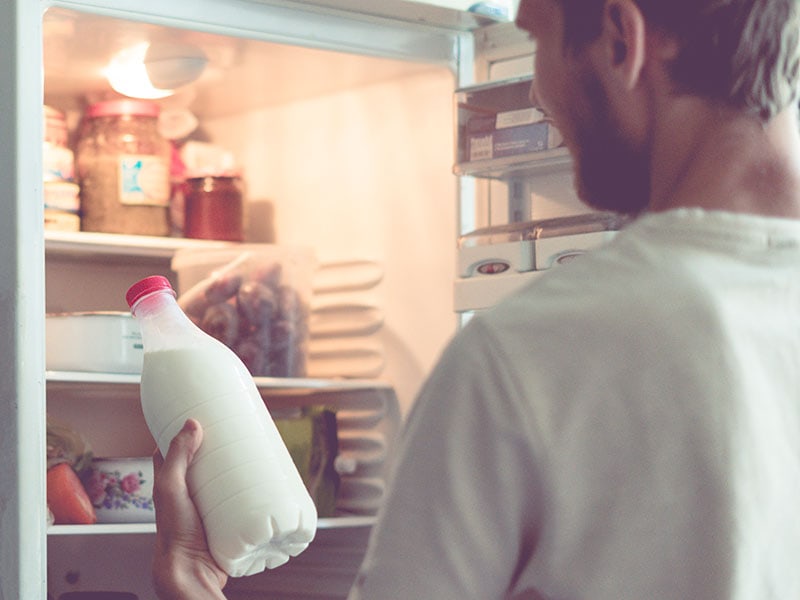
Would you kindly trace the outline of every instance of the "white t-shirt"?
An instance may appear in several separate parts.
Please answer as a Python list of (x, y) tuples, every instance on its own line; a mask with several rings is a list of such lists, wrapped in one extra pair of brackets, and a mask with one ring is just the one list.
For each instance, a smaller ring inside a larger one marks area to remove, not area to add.
[(474, 318), (447, 348), (411, 411), (393, 483), (351, 598), (369, 600), (800, 600), (800, 222), (690, 209), (643, 215), (603, 248), (550, 271), (498, 306)]

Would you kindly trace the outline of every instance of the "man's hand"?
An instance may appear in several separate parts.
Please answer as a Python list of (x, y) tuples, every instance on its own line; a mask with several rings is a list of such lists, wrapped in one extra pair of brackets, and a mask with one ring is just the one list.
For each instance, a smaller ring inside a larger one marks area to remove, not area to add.
[(209, 551), (201, 519), (189, 494), (186, 479), (187, 471), (203, 438), (202, 428), (196, 420), (188, 419), (181, 430), (172, 440), (166, 457), (162, 458), (160, 452), (156, 451), (153, 457), (154, 469), (154, 502), (156, 510), (157, 537), (153, 563), (153, 581), (157, 595), (162, 600), (195, 600), (224, 598), (222, 590), (227, 581), (227, 574), (216, 564)]

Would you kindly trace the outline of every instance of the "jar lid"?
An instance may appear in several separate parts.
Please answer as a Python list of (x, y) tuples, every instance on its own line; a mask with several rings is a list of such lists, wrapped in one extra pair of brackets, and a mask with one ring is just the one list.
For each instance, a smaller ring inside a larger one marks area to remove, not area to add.
[(158, 117), (159, 113), (159, 106), (152, 102), (140, 100), (126, 99), (119, 99), (99, 102), (89, 106), (86, 112), (86, 116), (90, 118), (127, 115), (132, 116)]
[(131, 286), (126, 294), (126, 301), (131, 308), (139, 300), (145, 296), (154, 292), (164, 290), (169, 291), (174, 297), (176, 294), (169, 281), (166, 277), (157, 275), (144, 278)]

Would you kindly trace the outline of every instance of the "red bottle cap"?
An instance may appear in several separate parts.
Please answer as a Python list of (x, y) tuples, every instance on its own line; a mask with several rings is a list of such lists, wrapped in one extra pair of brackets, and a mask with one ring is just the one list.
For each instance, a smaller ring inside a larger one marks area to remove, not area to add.
[(168, 290), (173, 296), (177, 296), (169, 281), (166, 277), (157, 275), (147, 277), (132, 285), (128, 290), (126, 294), (126, 300), (130, 308), (140, 299), (144, 296), (159, 290)]

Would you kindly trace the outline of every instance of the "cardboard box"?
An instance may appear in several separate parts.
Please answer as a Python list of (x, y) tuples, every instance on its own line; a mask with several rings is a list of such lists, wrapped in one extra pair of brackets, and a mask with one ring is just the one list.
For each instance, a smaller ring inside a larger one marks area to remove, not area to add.
[(471, 135), (468, 139), (468, 162), (486, 160), (547, 150), (557, 146), (560, 141), (560, 136), (553, 135), (555, 131), (549, 122), (541, 121), (535, 123), (499, 129), (490, 132)]

